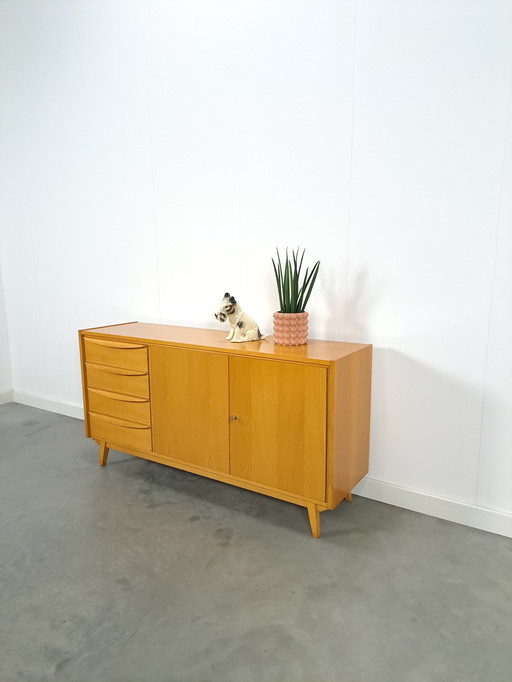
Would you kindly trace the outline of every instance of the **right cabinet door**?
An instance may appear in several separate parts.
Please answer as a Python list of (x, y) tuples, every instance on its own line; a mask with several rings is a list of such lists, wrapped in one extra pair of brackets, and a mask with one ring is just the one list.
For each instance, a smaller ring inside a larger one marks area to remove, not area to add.
[(302, 497), (322, 502), (326, 499), (326, 435), (327, 413), (327, 369), (312, 365), (237, 357), (231, 356), (230, 361), (230, 412), (232, 416), (230, 436), (230, 473), (243, 479)]

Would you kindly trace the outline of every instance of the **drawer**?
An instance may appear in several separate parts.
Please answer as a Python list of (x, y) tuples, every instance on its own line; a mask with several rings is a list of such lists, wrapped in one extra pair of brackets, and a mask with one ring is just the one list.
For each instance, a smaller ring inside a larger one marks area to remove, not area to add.
[(86, 363), (86, 379), (88, 388), (94, 388), (116, 393), (136, 396), (149, 399), (149, 387), (148, 374), (132, 370)]
[(87, 392), (88, 398), (88, 406), (90, 411), (148, 425), (151, 425), (150, 404), (148, 399), (127, 395), (120, 394), (93, 388), (89, 388)]
[(89, 412), (90, 429), (92, 438), (114, 445), (125, 446), (132, 449), (144, 452), (151, 452), (151, 428), (146, 425), (112, 417)]
[(86, 362), (135, 370), (142, 372), (148, 372), (147, 346), (143, 344), (131, 343), (120, 341), (113, 341), (100, 339), (84, 338), (85, 358)]

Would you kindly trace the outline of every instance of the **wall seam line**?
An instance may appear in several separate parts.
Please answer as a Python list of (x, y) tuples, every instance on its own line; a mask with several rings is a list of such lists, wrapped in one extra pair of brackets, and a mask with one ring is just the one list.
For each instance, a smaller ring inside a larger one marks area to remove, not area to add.
[(510, 120), (512, 116), (512, 52), (509, 56), (509, 77), (507, 80), (509, 84), (507, 96), (505, 133), (500, 172), (501, 178), (497, 204), (497, 209), (496, 224), (494, 234), (494, 253), (493, 268), (491, 282), (486, 341), (484, 365), (484, 373), (482, 387), (482, 400), (477, 461), (477, 475), (475, 495), (475, 500), (474, 504), (478, 506), (478, 502), (480, 491), (480, 479), (484, 420), (485, 414), (489, 355), (495, 286), (500, 236), (500, 227), (502, 212), (502, 208), (505, 173), (505, 166), (508, 148), (510, 143)]
[(147, 126), (149, 146), (149, 153), (151, 184), (152, 198), (153, 227), (155, 251), (155, 263), (157, 291), (158, 318), (161, 325), (162, 322), (160, 284), (159, 261), (158, 236), (156, 214), (156, 199), (153, 152), (153, 140), (151, 124), (152, 120), (152, 92), (149, 84), (148, 53), (148, 39), (147, 0), (145, 0), (144, 5), (144, 72), (146, 96), (146, 106)]
[(347, 341), (349, 305), (349, 297), (348, 293), (349, 285), (349, 264), (351, 220), (352, 188), (353, 166), (354, 127), (355, 95), (355, 74), (356, 52), (357, 14), (357, 0), (354, 0), (354, 22), (353, 43), (352, 66), (352, 92), (351, 115), (350, 150), (349, 175), (348, 200), (347, 225), (346, 252), (345, 265), (346, 272), (345, 275), (345, 327), (344, 340)]

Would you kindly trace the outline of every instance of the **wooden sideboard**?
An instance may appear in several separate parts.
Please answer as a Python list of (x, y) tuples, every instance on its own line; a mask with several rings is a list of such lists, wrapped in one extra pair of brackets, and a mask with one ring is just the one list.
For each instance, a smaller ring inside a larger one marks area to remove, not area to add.
[(350, 500), (352, 489), (368, 471), (372, 345), (312, 340), (306, 345), (291, 347), (276, 345), (271, 336), (260, 341), (234, 344), (224, 340), (227, 332), (135, 322), (79, 331), (86, 435), (99, 443), (99, 465), (105, 466), (110, 448), (307, 507), (313, 537), (320, 535), (319, 512), (336, 507), (343, 499)]

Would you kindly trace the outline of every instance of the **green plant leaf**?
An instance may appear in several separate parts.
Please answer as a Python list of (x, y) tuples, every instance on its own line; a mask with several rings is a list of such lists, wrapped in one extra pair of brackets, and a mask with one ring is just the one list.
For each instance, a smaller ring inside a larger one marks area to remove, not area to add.
[(283, 312), (290, 312), (289, 309), (290, 296), (289, 293), (289, 270), (290, 272), (288, 257), (287, 255), (284, 268), (284, 303)]
[(320, 265), (320, 261), (318, 261), (313, 268), (310, 275), (310, 283), (309, 281), (304, 284), (304, 290), (307, 291), (305, 299), (303, 305), (303, 311), (306, 307), (312, 292), (318, 273)]
[(309, 268), (306, 268), (305, 274), (304, 277), (303, 284), (301, 287), (299, 298), (297, 304), (297, 312), (303, 312), (304, 287), (304, 283), (308, 280), (308, 276)]
[(319, 260), (310, 271), (308, 266), (302, 279), (301, 276), (305, 253), (305, 248), (301, 252), (299, 247), (295, 250), (291, 249), (291, 258), (287, 247), (282, 261), (278, 248), (276, 248), (277, 258), (277, 263), (272, 257), (272, 262), (277, 286), (281, 312), (303, 312), (308, 302), (318, 274), (320, 264)]
[(279, 303), (281, 310), (283, 306), (282, 281), (282, 278), (280, 272), (280, 265), (279, 268), (279, 272), (277, 268), (277, 267), (273, 258), (272, 257), (272, 262), (273, 266), (278, 290)]

